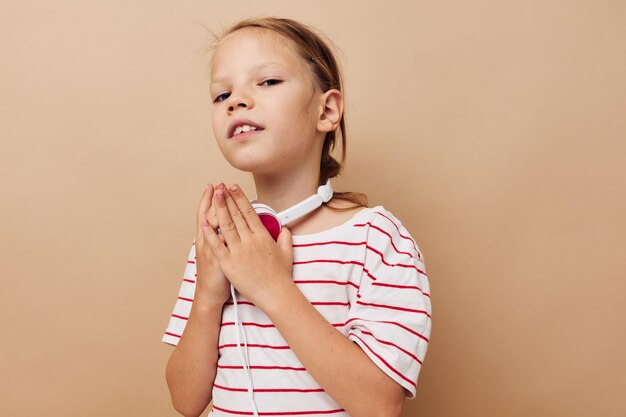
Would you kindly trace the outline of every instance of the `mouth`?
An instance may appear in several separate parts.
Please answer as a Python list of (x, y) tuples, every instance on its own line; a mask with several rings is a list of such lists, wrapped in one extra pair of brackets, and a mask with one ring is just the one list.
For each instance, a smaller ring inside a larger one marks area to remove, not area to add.
[(232, 140), (236, 142), (246, 140), (261, 133), (261, 131), (259, 130), (251, 130), (247, 132), (242, 132), (232, 136), (229, 140)]
[(264, 128), (251, 120), (247, 119), (239, 119), (233, 121), (229, 126), (227, 138), (230, 139), (234, 139), (252, 136), (254, 132), (258, 132), (264, 130)]

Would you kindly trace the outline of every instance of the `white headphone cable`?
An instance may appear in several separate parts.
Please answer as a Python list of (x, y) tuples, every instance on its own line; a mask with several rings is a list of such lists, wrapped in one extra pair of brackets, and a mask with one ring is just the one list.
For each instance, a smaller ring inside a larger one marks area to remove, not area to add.
[(245, 350), (245, 359), (241, 349), (241, 345), (239, 333), (239, 329), (240, 327), (237, 303), (235, 292), (233, 285), (231, 283), (231, 293), (233, 300), (235, 320), (235, 329), (237, 340), (237, 345), (240, 358), (245, 373), (247, 378), (249, 399), (252, 407), (253, 415), (257, 417), (259, 416), (254, 399), (254, 393), (252, 384), (252, 380), (249, 362), (247, 340), (243, 323), (241, 326), (241, 331), (243, 335)]

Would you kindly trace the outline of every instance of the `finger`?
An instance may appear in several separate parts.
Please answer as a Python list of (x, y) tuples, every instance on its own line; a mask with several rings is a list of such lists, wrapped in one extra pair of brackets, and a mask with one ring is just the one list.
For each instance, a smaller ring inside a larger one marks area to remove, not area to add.
[(290, 231), (287, 227), (282, 227), (279, 235), (277, 241), (277, 243), (282, 252), (287, 255), (290, 262), (293, 262), (293, 254), (292, 235)]
[(224, 189), (224, 194), (227, 207), (232, 220), (235, 224), (236, 229), (240, 238), (241, 238), (252, 233), (247, 222), (232, 196), (229, 192), (228, 189)]
[(226, 243), (229, 246), (239, 241), (241, 241), (234, 222), (231, 217), (226, 204), (226, 195), (223, 184), (219, 184), (215, 192), (215, 195), (213, 200), (216, 208), (217, 217), (220, 229), (220, 232), (223, 236)]
[(217, 233), (219, 238), (223, 240), (224, 240), (224, 238), (219, 231), (219, 223), (217, 217), (217, 215), (215, 209), (215, 205), (212, 205), (207, 218), (209, 224), (213, 229), (214, 230), (218, 231)]
[(219, 225), (216, 212), (215, 207), (216, 206), (212, 205), (209, 210), (207, 218), (209, 222), (210, 225), (212, 226), (214, 230), (218, 228), (220, 226)]
[(258, 232), (266, 230), (258, 215), (252, 206), (252, 205), (241, 189), (237, 184), (233, 184), (233, 185), (229, 187), (230, 194), (235, 202), (238, 208), (249, 227), (252, 232)]
[(213, 196), (214, 190), (213, 186), (208, 183), (203, 192), (198, 209), (197, 214), (197, 228), (198, 236), (200, 236), (201, 227), (201, 223), (207, 218), (208, 212), (211, 206), (211, 201)]
[[(213, 229), (217, 231), (219, 228), (219, 224), (214, 204), (212, 204), (208, 212), (207, 219), (209, 224)], [(218, 232), (217, 233), (218, 237), (223, 241), (224, 241), (224, 237)]]
[(201, 224), (203, 234), (203, 238), (213, 253), (217, 258), (220, 263), (229, 256), (230, 252), (221, 236), (217, 234), (209, 224), (207, 220), (204, 220)]
[(203, 190), (199, 206), (197, 211), (198, 223), (199, 225), (204, 218), (206, 218), (208, 211), (211, 206), (211, 201), (213, 194), (214, 189), (211, 184), (207, 184)]

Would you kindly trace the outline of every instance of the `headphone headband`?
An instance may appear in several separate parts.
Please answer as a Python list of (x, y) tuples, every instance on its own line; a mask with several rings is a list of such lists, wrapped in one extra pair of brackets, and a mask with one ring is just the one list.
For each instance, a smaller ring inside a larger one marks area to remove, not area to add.
[(318, 188), (317, 194), (313, 195), (291, 207), (279, 213), (278, 214), (278, 218), (281, 225), (286, 225), (313, 211), (319, 207), (324, 203), (330, 201), (333, 196), (333, 191), (329, 178), (326, 183)]

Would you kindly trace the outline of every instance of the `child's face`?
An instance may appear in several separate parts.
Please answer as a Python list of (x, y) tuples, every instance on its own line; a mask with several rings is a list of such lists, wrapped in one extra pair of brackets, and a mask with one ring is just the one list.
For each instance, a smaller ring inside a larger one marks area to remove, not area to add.
[[(290, 172), (297, 167), (319, 167), (321, 149), (325, 132), (317, 131), (317, 117), (322, 109), (320, 99), (323, 93), (315, 87), (311, 72), (304, 61), (274, 32), (258, 28), (244, 28), (229, 35), (215, 51), (210, 92), (213, 103), (212, 114), (213, 131), (220, 149), (229, 163), (238, 169), (258, 174), (273, 175)], [(232, 123), (242, 119), (249, 120), (262, 128), (244, 138), (240, 136), (232, 137)]]

